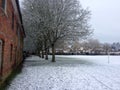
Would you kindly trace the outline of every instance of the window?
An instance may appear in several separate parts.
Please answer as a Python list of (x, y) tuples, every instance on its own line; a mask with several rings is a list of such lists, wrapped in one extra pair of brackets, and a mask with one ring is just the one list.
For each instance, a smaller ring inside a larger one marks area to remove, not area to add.
[(12, 30), (14, 30), (14, 13), (12, 13)]
[(18, 27), (18, 47), (20, 47), (20, 29)]
[(2, 61), (3, 57), (2, 59), (3, 53), (3, 42), (0, 38), (0, 78), (2, 74)]
[(2, 0), (2, 7), (5, 12), (6, 12), (7, 0)]
[(13, 45), (11, 43), (10, 50), (10, 59), (12, 62), (12, 56), (13, 52), (12, 54), (13, 49)]

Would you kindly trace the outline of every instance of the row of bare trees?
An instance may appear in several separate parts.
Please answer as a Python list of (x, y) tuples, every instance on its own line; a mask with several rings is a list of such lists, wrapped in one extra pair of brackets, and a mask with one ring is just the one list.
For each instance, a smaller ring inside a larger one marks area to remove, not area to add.
[[(108, 43), (102, 43), (98, 41), (100, 40), (94, 39), (87, 39), (89, 40), (81, 41), (77, 41), (79, 40), (72, 42), (72, 43), (70, 48), (72, 52), (76, 52), (83, 51), (87, 52), (90, 51), (89, 53), (94, 52), (94, 54), (98, 54), (96, 53), (100, 54), (100, 52), (104, 52), (106, 54), (110, 51), (112, 51), (112, 45)], [(63, 46), (64, 46), (64, 45), (63, 44)]]
[[(88, 22), (90, 18), (90, 11), (87, 9), (83, 9), (79, 1), (80, 0), (24, 0), (23, 3), (22, 8), (22, 12), (24, 24), (25, 29), (27, 37), (28, 37), (25, 43), (25, 46), (30, 49), (33, 49), (32, 44), (36, 49), (36, 50), (39, 54), (40, 50), (41, 52), (45, 51), (46, 57), (46, 59), (48, 59), (47, 55), (49, 47), (50, 48), (52, 49), (52, 62), (55, 62), (55, 45), (58, 44), (62, 44), (58, 42), (62, 40), (67, 41), (72, 41), (72, 40), (85, 38), (92, 33), (92, 30)], [(28, 44), (31, 42), (31, 45)]]

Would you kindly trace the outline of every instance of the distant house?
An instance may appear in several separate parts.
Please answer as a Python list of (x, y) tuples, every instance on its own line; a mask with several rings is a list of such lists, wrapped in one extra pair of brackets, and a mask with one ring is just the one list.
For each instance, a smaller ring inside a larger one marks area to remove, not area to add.
[(8, 78), (8, 76), (14, 68), (16, 68), (22, 61), (23, 44), (23, 40), (25, 36), (22, 20), (19, 4), (18, 0), (0, 0), (0, 82), (4, 81), (7, 76)]

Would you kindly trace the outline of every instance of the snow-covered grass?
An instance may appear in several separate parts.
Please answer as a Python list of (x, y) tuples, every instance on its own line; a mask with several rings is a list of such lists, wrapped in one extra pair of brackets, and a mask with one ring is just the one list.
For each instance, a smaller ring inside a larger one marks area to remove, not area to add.
[[(22, 73), (17, 76), (10, 85), (11, 86), (7, 89), (10, 90), (120, 90), (120, 56), (109, 56), (111, 57), (105, 56), (61, 56), (63, 55), (59, 56), (60, 55), (56, 56), (56, 63), (51, 63), (50, 58), (51, 60), (51, 55), (48, 61), (42, 59), (36, 56), (34, 56), (27, 58), (23, 68)], [(108, 58), (110, 61), (109, 65), (108, 63)]]

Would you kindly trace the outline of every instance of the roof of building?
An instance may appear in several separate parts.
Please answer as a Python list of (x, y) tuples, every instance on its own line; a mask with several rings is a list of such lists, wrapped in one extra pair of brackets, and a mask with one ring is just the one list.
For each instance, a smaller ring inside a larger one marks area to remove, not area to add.
[(23, 30), (24, 36), (25, 37), (26, 36), (25, 33), (23, 24), (21, 11), (20, 8), (19, 0), (15, 0), (17, 5), (17, 8), (19, 13), (21, 24)]

